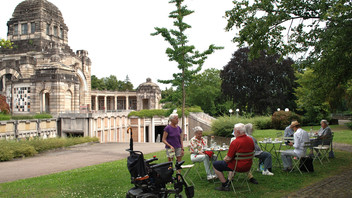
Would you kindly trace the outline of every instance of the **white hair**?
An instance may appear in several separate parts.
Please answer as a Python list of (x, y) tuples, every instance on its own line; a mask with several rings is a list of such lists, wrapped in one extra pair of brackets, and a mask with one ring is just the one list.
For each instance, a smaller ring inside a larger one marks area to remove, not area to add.
[(175, 117), (178, 117), (178, 114), (176, 113), (172, 113), (169, 117), (169, 121), (173, 120)]
[(251, 135), (252, 135), (253, 131), (253, 125), (250, 123), (249, 123), (245, 125), (245, 128), (246, 134)]
[(199, 126), (195, 126), (197, 127), (193, 128), (193, 132), (195, 133), (199, 132), (203, 132), (203, 129)]
[(328, 126), (328, 121), (324, 119), (320, 121), (324, 123)]
[(239, 131), (241, 135), (245, 134), (246, 130), (245, 132), (245, 125), (243, 123), (239, 123), (234, 125), (235, 130), (238, 130)]

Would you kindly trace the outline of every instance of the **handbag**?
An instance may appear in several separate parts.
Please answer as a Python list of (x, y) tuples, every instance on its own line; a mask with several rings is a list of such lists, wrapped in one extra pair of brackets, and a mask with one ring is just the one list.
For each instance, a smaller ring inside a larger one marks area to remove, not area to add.
[(213, 151), (205, 151), (203, 152), (209, 156), (209, 159), (211, 159), (214, 153)]
[(299, 167), (301, 171), (306, 172), (314, 172), (313, 162), (313, 158), (311, 157), (301, 157), (300, 159), (300, 163)]

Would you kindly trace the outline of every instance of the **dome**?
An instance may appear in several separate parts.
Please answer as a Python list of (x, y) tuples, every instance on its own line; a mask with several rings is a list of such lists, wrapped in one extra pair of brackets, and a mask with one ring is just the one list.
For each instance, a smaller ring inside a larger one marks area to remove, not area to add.
[(46, 0), (26, 0), (17, 5), (13, 13), (12, 17), (8, 23), (9, 25), (16, 22), (21, 21), (39, 20), (38, 19), (49, 22), (54, 21), (55, 21), (67, 29), (67, 26), (65, 25), (63, 17), (61, 12), (55, 5), (50, 2)]
[(161, 93), (160, 87), (155, 83), (153, 83), (149, 77), (148, 79), (147, 77), (146, 82), (145, 82), (139, 85), (137, 89), (136, 88), (137, 92), (152, 92)]

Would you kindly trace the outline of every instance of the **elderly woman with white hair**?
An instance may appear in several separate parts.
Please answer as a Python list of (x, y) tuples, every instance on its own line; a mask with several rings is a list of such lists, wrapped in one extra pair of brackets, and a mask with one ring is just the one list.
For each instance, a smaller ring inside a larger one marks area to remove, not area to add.
[(207, 180), (210, 180), (216, 178), (216, 175), (215, 175), (213, 170), (210, 169), (210, 159), (208, 155), (204, 152), (204, 147), (206, 146), (206, 142), (205, 142), (203, 137), (202, 136), (203, 130), (200, 126), (196, 126), (193, 130), (194, 132), (194, 136), (190, 141), (190, 145), (191, 161), (194, 162), (201, 162), (203, 161), (207, 176)]
[(326, 120), (321, 120), (320, 125), (321, 123), (321, 127), (317, 133), (316, 131), (317, 139), (314, 143), (314, 146), (317, 146), (321, 144), (328, 145), (330, 145), (330, 141), (328, 139), (332, 137), (332, 132), (329, 126), (328, 125), (328, 121)]
[(268, 152), (262, 151), (259, 146), (256, 139), (252, 136), (253, 132), (253, 125), (250, 123), (249, 123), (245, 125), (246, 134), (253, 139), (255, 147), (255, 157), (259, 158), (260, 163), (264, 163), (264, 169), (262, 172), (263, 175), (274, 175), (272, 172), (272, 157), (270, 153)]
[(165, 145), (167, 157), (168, 157), (168, 161), (172, 161), (174, 157), (175, 154), (178, 162), (180, 162), (181, 161), (184, 154), (183, 141), (183, 137), (182, 130), (178, 125), (178, 114), (174, 113), (169, 116), (169, 120), (170, 124), (164, 128), (163, 137), (162, 136), (162, 141)]

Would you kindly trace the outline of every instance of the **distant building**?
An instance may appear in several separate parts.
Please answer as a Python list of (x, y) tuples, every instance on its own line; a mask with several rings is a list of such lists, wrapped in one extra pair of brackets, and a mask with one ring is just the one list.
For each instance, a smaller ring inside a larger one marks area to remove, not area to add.
[(13, 114), (32, 114), (46, 112), (56, 115), (63, 112), (98, 111), (114, 111), (129, 110), (152, 109), (160, 109), (161, 89), (148, 78), (146, 82), (141, 84), (136, 91), (116, 92), (91, 90), (91, 61), (88, 56), (88, 52), (84, 50), (78, 50), (75, 54), (68, 44), (68, 28), (59, 9), (53, 4), (45, 0), (26, 0), (17, 5), (11, 19), (7, 22), (8, 30), (8, 34), (7, 39), (13, 42), (13, 49), (0, 49), (0, 93), (6, 96), (11, 110)]

